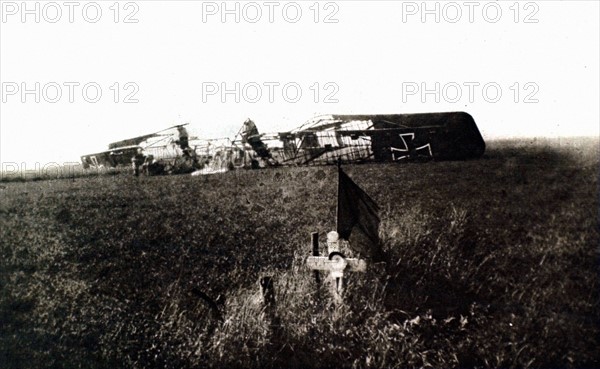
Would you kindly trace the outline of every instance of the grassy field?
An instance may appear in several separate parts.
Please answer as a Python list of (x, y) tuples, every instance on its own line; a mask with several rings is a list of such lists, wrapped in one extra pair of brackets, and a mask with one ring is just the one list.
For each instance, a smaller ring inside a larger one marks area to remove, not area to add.
[[(389, 259), (386, 264), (349, 278), (344, 305), (335, 305), (324, 287), (318, 288), (302, 260), (311, 253), (310, 232), (319, 232), (321, 240), (335, 227), (336, 171), (334, 167), (288, 168), (232, 172), (205, 177), (177, 176), (138, 178), (121, 174), (31, 181), (3, 181), (0, 190), (0, 368), (39, 368), (354, 367), (533, 367), (600, 367), (600, 314), (598, 198), (599, 154), (598, 140), (551, 141), (499, 141), (490, 143), (485, 157), (478, 161), (348, 165), (344, 170), (379, 203), (381, 211), (380, 235)], [(276, 305), (271, 315), (261, 307), (258, 279), (266, 274), (274, 277)], [(217, 312), (200, 296), (208, 296), (217, 305)]]

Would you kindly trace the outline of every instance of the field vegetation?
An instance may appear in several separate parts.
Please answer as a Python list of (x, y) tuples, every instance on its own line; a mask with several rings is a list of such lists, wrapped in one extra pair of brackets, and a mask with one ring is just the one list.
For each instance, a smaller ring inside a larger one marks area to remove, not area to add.
[[(388, 261), (348, 278), (343, 304), (335, 305), (325, 285), (318, 287), (303, 260), (311, 253), (310, 232), (319, 232), (321, 241), (335, 227), (336, 167), (300, 167), (231, 172), (203, 177), (173, 176), (136, 178), (126, 173), (20, 180), (6, 179), (0, 183), (0, 368), (170, 368), (224, 367), (289, 368), (491, 367), (514, 368), (600, 367), (600, 316), (598, 196), (599, 158), (597, 140), (567, 141), (499, 141), (490, 143), (484, 159), (474, 161), (348, 165), (343, 169), (381, 205), (380, 235)], [(270, 309), (263, 308), (258, 281), (261, 276), (273, 277), (276, 305)]]

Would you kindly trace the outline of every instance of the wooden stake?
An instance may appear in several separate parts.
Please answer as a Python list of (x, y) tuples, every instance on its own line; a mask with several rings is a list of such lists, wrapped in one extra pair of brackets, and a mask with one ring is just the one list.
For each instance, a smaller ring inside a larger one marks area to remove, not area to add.
[(263, 300), (265, 317), (273, 336), (273, 341), (277, 344), (281, 341), (280, 338), (282, 334), (281, 328), (281, 324), (280, 320), (277, 315), (276, 310), (276, 305), (274, 287), (274, 279), (270, 276), (265, 276), (260, 279), (261, 292)]
[[(319, 255), (319, 244), (318, 240), (319, 236), (318, 232), (312, 232), (311, 235), (312, 251), (312, 255), (318, 257)], [(315, 282), (316, 282), (318, 286), (320, 283), (320, 272), (317, 270), (315, 270), (314, 273), (315, 278)]]
[(273, 286), (273, 280), (271, 276), (265, 276), (260, 279), (260, 283), (263, 300), (264, 305), (267, 310), (275, 308), (275, 298)]

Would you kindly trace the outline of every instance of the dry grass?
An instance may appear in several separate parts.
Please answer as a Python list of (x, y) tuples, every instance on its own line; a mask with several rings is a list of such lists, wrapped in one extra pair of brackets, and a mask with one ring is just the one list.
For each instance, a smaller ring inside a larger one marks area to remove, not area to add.
[[(492, 142), (484, 160), (397, 165), (375, 164), (346, 167), (346, 171), (383, 207), (380, 233), (389, 259), (384, 269), (349, 277), (345, 305), (336, 306), (324, 288), (318, 289), (302, 260), (310, 253), (309, 232), (319, 231), (322, 239), (335, 225), (335, 168), (326, 167), (241, 171), (201, 178), (185, 176), (138, 178), (120, 175), (2, 183), (0, 210), (0, 367), (94, 368), (269, 367), (599, 367), (599, 321), (598, 142), (506, 142)], [(271, 314), (262, 308), (257, 280), (262, 275), (274, 276), (276, 306)], [(199, 291), (215, 300), (222, 320), (195, 291)]]

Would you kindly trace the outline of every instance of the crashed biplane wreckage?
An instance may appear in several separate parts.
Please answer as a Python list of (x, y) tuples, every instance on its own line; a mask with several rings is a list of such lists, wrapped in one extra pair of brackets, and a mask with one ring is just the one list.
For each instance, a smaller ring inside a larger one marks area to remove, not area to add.
[(331, 115), (315, 117), (294, 131), (259, 135), (257, 131), (249, 133), (254, 133), (254, 144), (251, 140), (252, 134), (246, 139), (258, 157), (266, 161), (266, 165), (307, 165), (332, 164), (339, 161), (351, 163), (355, 162), (378, 161), (459, 160), (480, 158), (485, 150), (485, 143), (472, 117), (464, 112), (446, 113), (402, 114), (394, 115)]
[(113, 168), (121, 166), (132, 166), (134, 174), (144, 173), (150, 175), (159, 174), (190, 173), (200, 168), (201, 166), (195, 147), (190, 146), (190, 142), (197, 139), (189, 137), (184, 123), (158, 132), (119, 141), (109, 144), (108, 150), (98, 153), (85, 155), (80, 158), (84, 169), (93, 168)]
[(197, 137), (190, 137), (186, 129), (186, 124), (171, 127), (158, 132), (110, 143), (107, 150), (99, 153), (83, 155), (81, 159), (84, 169), (93, 168), (112, 168), (130, 166), (135, 175), (144, 174), (149, 175), (194, 173), (199, 174), (209, 174), (223, 172), (237, 168), (245, 168), (258, 167), (258, 161), (254, 158), (258, 155), (249, 145), (246, 150), (233, 143), (229, 138), (207, 139), (201, 139)]
[(276, 133), (260, 133), (252, 120), (247, 119), (234, 139), (207, 139), (189, 138), (183, 126), (176, 126), (160, 132), (114, 143), (109, 146), (109, 151), (81, 157), (84, 167), (129, 165), (141, 162), (141, 171), (148, 174), (171, 173), (182, 173), (205, 174), (218, 173), (238, 168), (256, 168), (278, 166), (299, 166), (333, 164), (338, 162), (355, 163), (374, 161), (381, 162), (421, 161), (428, 160), (460, 160), (480, 158), (485, 150), (485, 143), (472, 116), (463, 112), (381, 115), (328, 115), (315, 117), (295, 130)]

